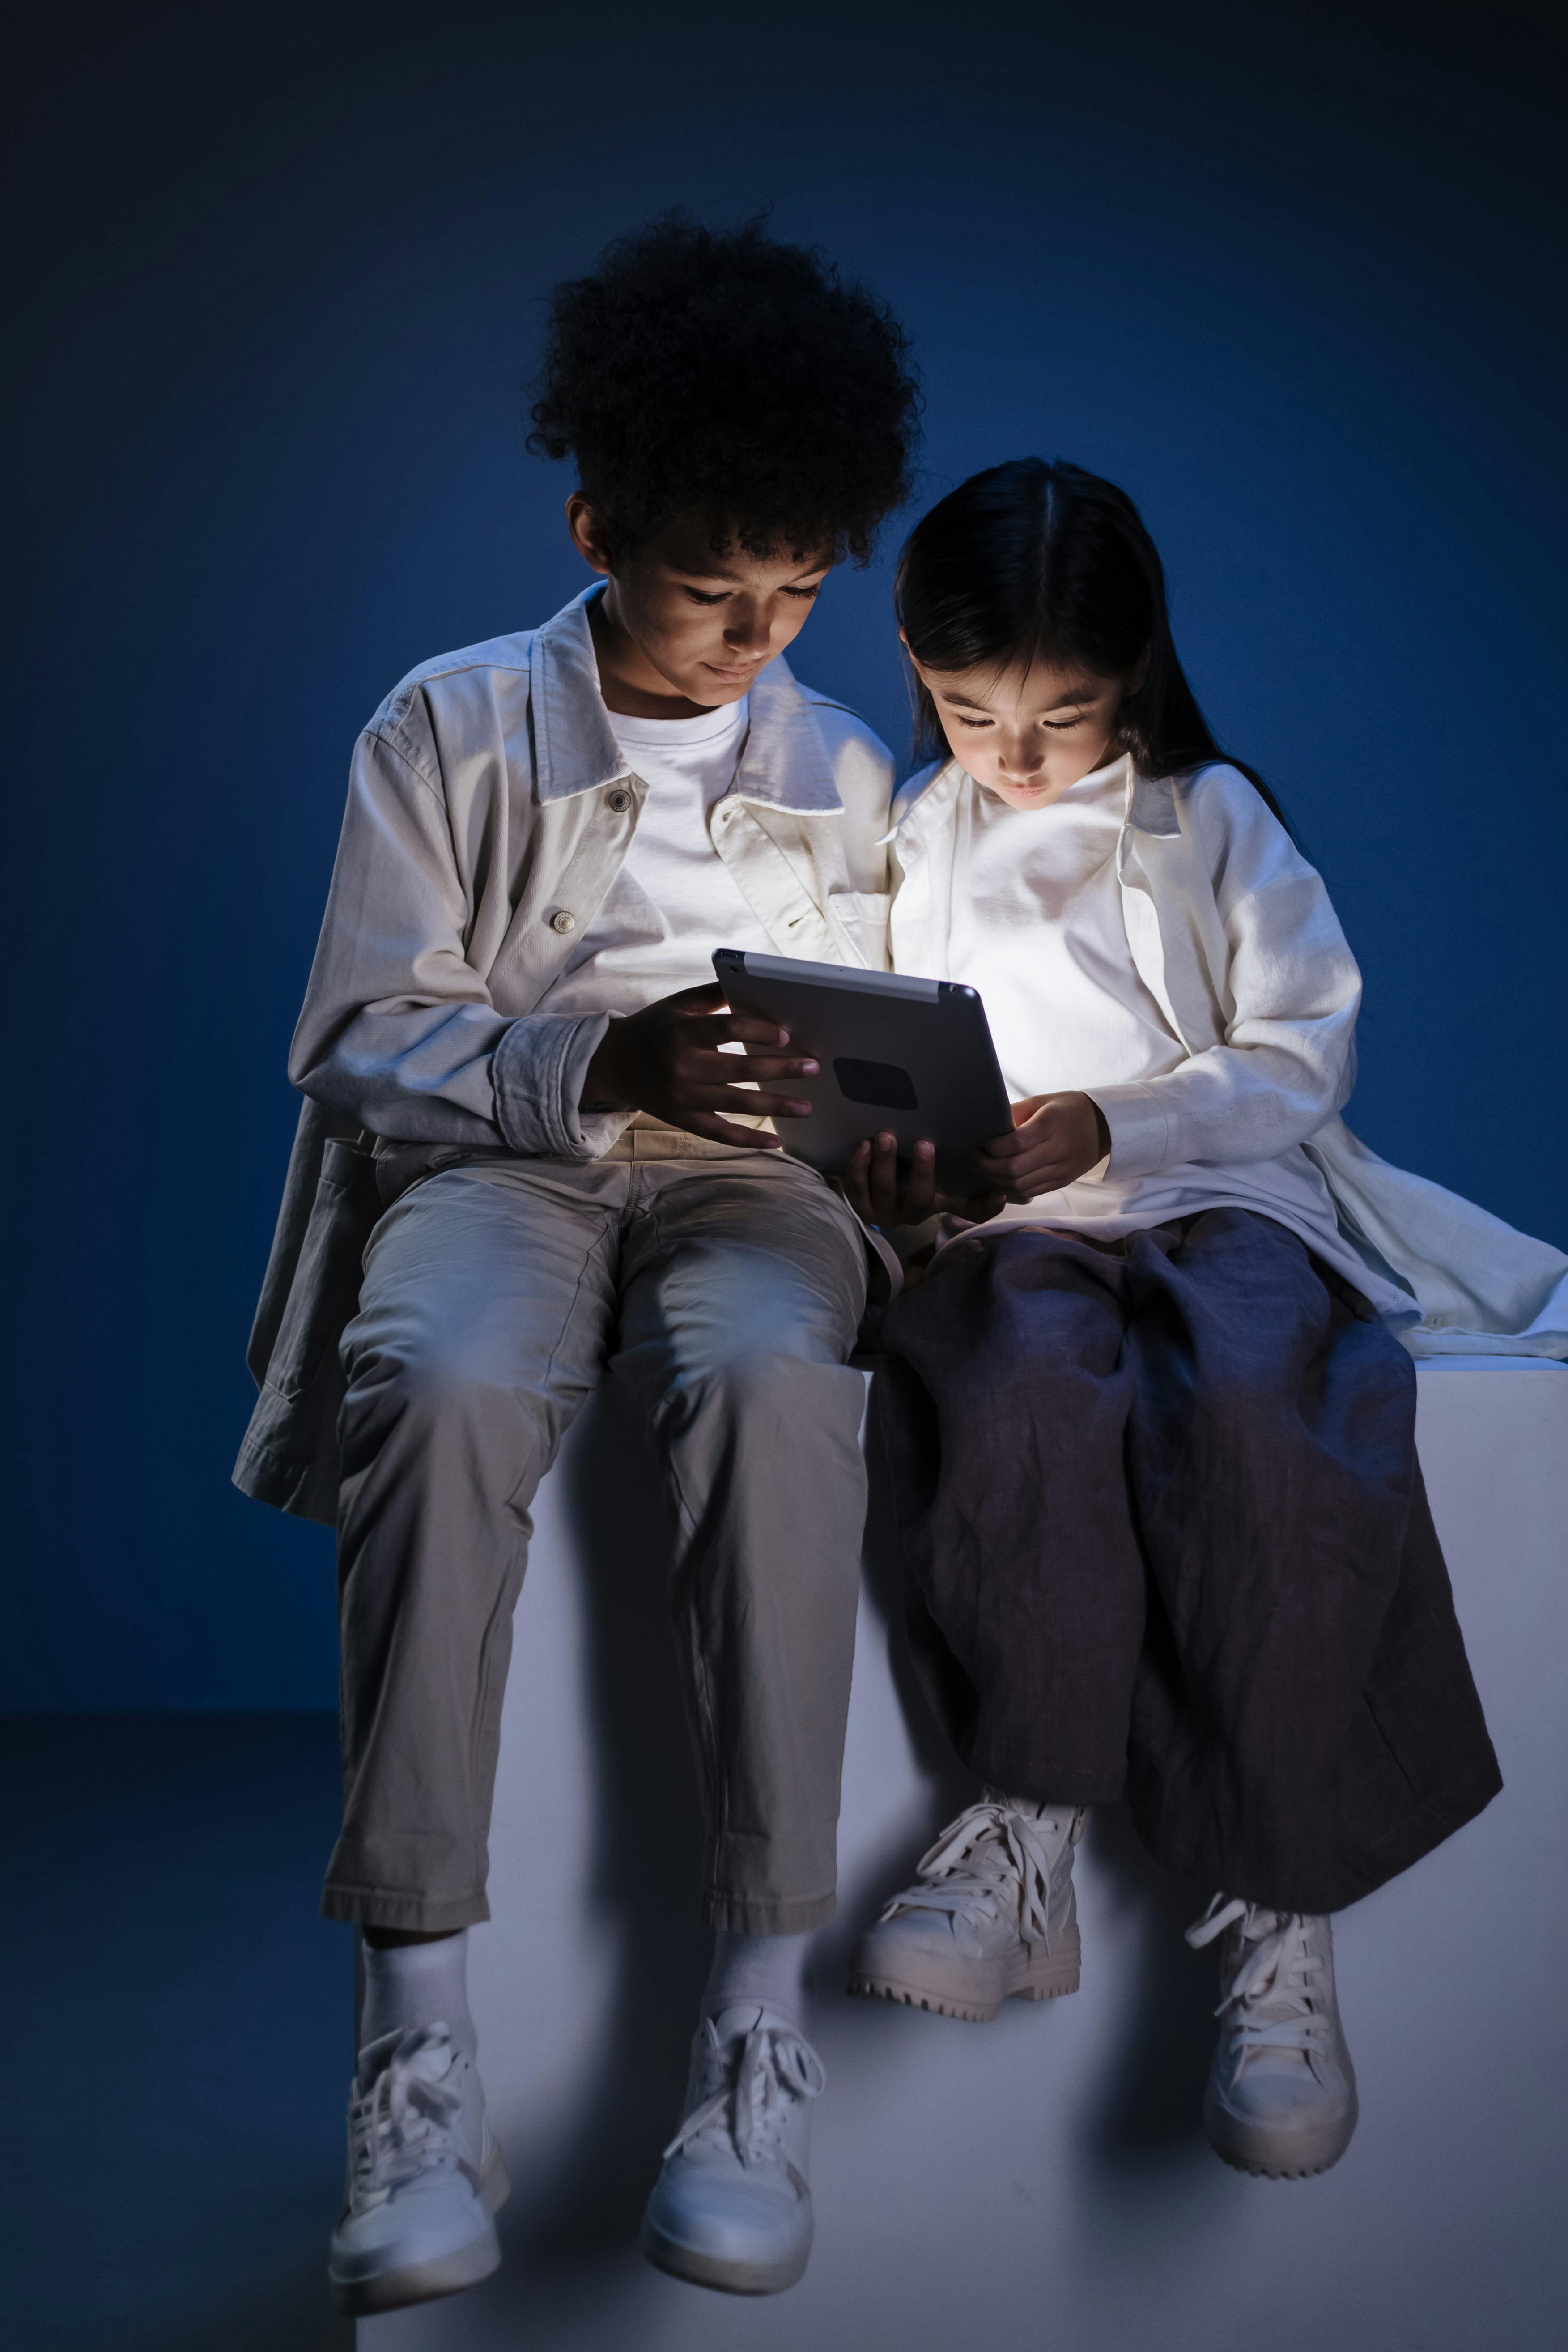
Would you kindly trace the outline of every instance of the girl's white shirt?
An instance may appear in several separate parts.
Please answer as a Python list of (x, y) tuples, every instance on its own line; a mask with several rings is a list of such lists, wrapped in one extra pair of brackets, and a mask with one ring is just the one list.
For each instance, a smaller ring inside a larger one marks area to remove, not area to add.
[[(1129, 952), (1118, 866), (1131, 764), (1124, 758), (1087, 776), (1048, 807), (1017, 810), (964, 778), (953, 807), (953, 887), (945, 976), (980, 990), (1011, 1098), (1081, 1089), (1101, 1105), (1113, 1137), (1110, 1157), (1072, 1185), (1002, 1211), (998, 1223), (1044, 1223), (1111, 1237), (1217, 1207), (1234, 1206), (1272, 1216), (1334, 1262), (1344, 1251), (1327, 1184), (1299, 1142), (1266, 1158), (1180, 1159), (1145, 1171), (1128, 1166), (1127, 1124), (1141, 1114), (1149, 1082), (1169, 1078), (1190, 1058), (1182, 1039)], [(1405, 1295), (1357, 1263), (1354, 1278), (1381, 1308), (1396, 1313), (1409, 1306)]]
[(1085, 1179), (1005, 1217), (1114, 1235), (1227, 1202), (1286, 1223), (1370, 1298), (1417, 1354), (1495, 1351), (1568, 1357), (1568, 1257), (1424, 1180), (1391, 1167), (1360, 1144), (1336, 1115), (1352, 1089), (1360, 975), (1322, 883), (1245, 777), (1217, 763), (1184, 779), (1145, 780), (1124, 759), (1097, 772), (1046, 810), (1016, 811), (984, 793), (955, 760), (920, 772), (896, 795), (892, 845), (899, 879), (889, 923), (893, 969), (974, 984), (983, 994), (1013, 1097), (1071, 1087), (1089, 1092), (1105, 1114), (1112, 1150)]

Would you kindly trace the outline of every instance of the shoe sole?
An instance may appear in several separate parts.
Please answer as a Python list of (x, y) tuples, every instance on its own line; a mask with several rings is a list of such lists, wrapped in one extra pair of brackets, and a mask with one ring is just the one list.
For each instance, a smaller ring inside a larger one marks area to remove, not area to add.
[(851, 1969), (847, 1989), (853, 1996), (883, 2000), (970, 2022), (994, 2021), (999, 2015), (1003, 2001), (1013, 1997), (1039, 2001), (1068, 1996), (1080, 1989), (1080, 1939), (1076, 1927), (1068, 1931), (1051, 1952), (1027, 1960), (994, 2000), (976, 1999), (971, 1985), (958, 1973), (947, 1975), (936, 1969), (922, 1980), (906, 1974), (898, 1975), (874, 1969)]
[(1217, 2120), (1205, 2109), (1204, 2128), (1215, 2155), (1231, 2168), (1255, 2179), (1285, 2180), (1318, 2178), (1334, 2167), (1348, 2148), (1358, 2121), (1358, 2109), (1353, 2105), (1348, 2118), (1307, 2147), (1272, 2156), (1260, 2150), (1256, 2141), (1249, 2145), (1249, 2135), (1226, 2116)]
[[(486, 2231), (451, 2253), (360, 2280), (342, 2280), (328, 2273), (333, 2308), (347, 2317), (369, 2316), (444, 2297), (481, 2283), (500, 2266), (501, 2250), (492, 2223)], [(510, 2197), (510, 2182), (499, 2147), (492, 2145), (480, 2178), (480, 2196), (489, 2214), (492, 2216)]]
[(669, 2275), (709, 2289), (739, 2295), (760, 2296), (784, 2292), (797, 2283), (809, 2264), (810, 2242), (786, 2263), (770, 2265), (742, 2263), (709, 2255), (666, 2236), (645, 2219), (640, 2238), (641, 2252), (649, 2263)]

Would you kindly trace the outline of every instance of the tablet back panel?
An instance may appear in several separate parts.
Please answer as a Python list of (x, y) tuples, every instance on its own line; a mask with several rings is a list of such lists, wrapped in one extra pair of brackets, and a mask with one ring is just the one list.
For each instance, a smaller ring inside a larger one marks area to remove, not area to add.
[(937, 1143), (937, 1178), (944, 1189), (968, 1192), (978, 1181), (970, 1157), (976, 1145), (1011, 1129), (1011, 1113), (981, 999), (976, 991), (960, 984), (721, 950), (712, 959), (732, 1009), (774, 1022), (790, 1031), (790, 1050), (816, 1058), (822, 1066), (816, 1079), (790, 1079), (789, 1090), (814, 1103), (811, 1118), (776, 1122), (784, 1148), (826, 1174), (840, 1174), (856, 1145), (870, 1134), (892, 1132), (903, 1156), (922, 1138)]

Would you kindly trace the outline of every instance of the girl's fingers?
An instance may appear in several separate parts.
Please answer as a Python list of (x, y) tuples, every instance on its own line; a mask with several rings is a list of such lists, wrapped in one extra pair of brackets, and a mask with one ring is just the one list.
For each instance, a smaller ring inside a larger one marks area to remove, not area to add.
[(984, 1175), (1011, 1200), (1027, 1200), (1040, 1193), (1059, 1190), (1081, 1171), (1073, 1161), (1026, 1161), (1010, 1165), (991, 1166), (984, 1161), (979, 1163)]
[(1005, 1158), (988, 1150), (974, 1155), (974, 1164), (984, 1178), (990, 1183), (1006, 1185), (1022, 1181), (1026, 1175), (1032, 1176), (1037, 1168), (1045, 1163), (1033, 1156), (1015, 1155)]

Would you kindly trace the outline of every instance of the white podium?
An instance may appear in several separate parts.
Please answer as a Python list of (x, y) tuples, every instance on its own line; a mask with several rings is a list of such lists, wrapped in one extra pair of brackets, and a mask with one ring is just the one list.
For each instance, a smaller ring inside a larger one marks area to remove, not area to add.
[(698, 1803), (664, 1610), (662, 1514), (649, 1461), (624, 1402), (606, 1389), (542, 1492), (509, 1691), (493, 1837), (492, 1924), (471, 1937), (473, 1997), (491, 2111), (513, 2173), (501, 2274), (468, 2294), (359, 2326), (362, 2352), (1553, 2352), (1568, 2330), (1568, 1716), (1561, 1695), (1568, 1637), (1568, 1370), (1511, 1360), (1421, 1367), (1419, 1441), (1433, 1505), (1507, 1787), (1481, 1820), (1337, 1924), (1341, 1996), (1362, 2090), (1363, 2123), (1347, 2158), (1320, 2180), (1269, 2184), (1230, 2173), (1208, 2151), (1197, 2122), (1215, 1972), (1179, 1937), (1212, 1891), (1174, 1885), (1145, 1862), (1118, 1813), (1094, 1821), (1078, 1867), (1085, 1963), (1080, 1994), (976, 2027), (844, 1996), (843, 1952), (945, 1817), (973, 1795), (925, 1719), (902, 1658), (897, 1568), (874, 1505), (845, 1774), (839, 1920), (821, 1939), (813, 2032), (829, 2078), (813, 2123), (816, 2244), (806, 2279), (786, 2295), (752, 2302), (700, 2291), (653, 2272), (635, 2251), (639, 2210), (677, 2116), (707, 1941), (693, 1924)]

